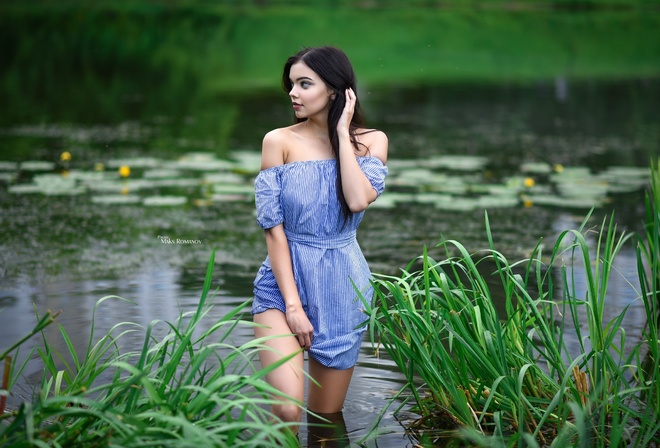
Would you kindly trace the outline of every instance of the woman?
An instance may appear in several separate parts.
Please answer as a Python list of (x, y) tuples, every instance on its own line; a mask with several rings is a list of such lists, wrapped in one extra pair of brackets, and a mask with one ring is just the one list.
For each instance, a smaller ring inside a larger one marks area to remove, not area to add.
[[(255, 279), (253, 310), (256, 337), (279, 336), (267, 340), (268, 350), (260, 351), (260, 360), (264, 367), (295, 353), (292, 358), (267, 376), (268, 382), (286, 395), (300, 401), (304, 399), (303, 349), (309, 351), (309, 374), (317, 382), (309, 382), (307, 409), (319, 415), (341, 412), (359, 350), (365, 317), (357, 290), (369, 301), (372, 293), (369, 282), (371, 274), (355, 237), (356, 231), (365, 210), (384, 189), (388, 141), (384, 132), (362, 128), (362, 118), (356, 94), (356, 79), (349, 60), (341, 50), (331, 47), (305, 48), (287, 60), (283, 73), (283, 86), (292, 102), (297, 124), (268, 132), (263, 140), (261, 171), (255, 181), (257, 223), (264, 229), (268, 254)], [(297, 423), (302, 419), (302, 409), (294, 402), (282, 399), (271, 411), (283, 421)]]

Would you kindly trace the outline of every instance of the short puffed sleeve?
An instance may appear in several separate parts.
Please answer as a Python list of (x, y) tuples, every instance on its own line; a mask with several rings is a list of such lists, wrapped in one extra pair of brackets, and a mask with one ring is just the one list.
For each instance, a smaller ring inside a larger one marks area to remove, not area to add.
[(280, 224), (284, 221), (280, 199), (281, 185), (281, 170), (275, 167), (260, 171), (255, 180), (255, 198), (257, 214), (257, 222), (260, 227), (267, 230)]
[(385, 185), (385, 178), (388, 173), (388, 169), (379, 158), (370, 156), (360, 157), (360, 166), (365, 175), (376, 191), (378, 196), (384, 191)]

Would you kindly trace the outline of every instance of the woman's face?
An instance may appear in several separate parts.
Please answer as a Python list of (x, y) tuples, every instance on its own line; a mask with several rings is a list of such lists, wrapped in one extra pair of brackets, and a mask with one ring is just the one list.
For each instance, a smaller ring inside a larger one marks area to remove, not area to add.
[(300, 61), (292, 65), (289, 73), (289, 77), (292, 85), (289, 95), (292, 101), (295, 114), (297, 118), (308, 118), (320, 113), (327, 112), (330, 99), (333, 93), (315, 72), (307, 66), (304, 62)]

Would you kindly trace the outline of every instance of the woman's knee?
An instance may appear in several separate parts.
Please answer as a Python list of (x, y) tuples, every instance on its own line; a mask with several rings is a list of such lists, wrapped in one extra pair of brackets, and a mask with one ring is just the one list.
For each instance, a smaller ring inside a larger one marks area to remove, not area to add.
[(273, 405), (272, 411), (278, 418), (284, 422), (300, 422), (302, 418), (302, 408), (292, 403), (282, 403), (284, 404)]

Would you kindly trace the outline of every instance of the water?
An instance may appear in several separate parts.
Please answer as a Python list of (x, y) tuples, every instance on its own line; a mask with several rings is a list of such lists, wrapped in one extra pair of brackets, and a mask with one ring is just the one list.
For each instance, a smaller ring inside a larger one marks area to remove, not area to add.
[[(199, 299), (209, 254), (216, 248), (213, 311), (219, 316), (250, 298), (253, 277), (266, 252), (262, 231), (255, 224), (253, 203), (247, 195), (230, 201), (211, 198), (200, 180), (205, 174), (176, 165), (184, 154), (204, 152), (214, 160), (224, 160), (236, 152), (257, 155), (264, 131), (289, 123), (288, 101), (283, 95), (264, 92), (261, 96), (211, 98), (194, 111), (179, 115), (174, 108), (161, 110), (159, 115), (119, 117), (116, 121), (95, 122), (93, 113), (84, 121), (10, 122), (0, 130), (0, 161), (17, 162), (36, 160), (56, 162), (52, 172), (93, 173), (96, 163), (104, 163), (104, 176), (118, 178), (111, 161), (121, 159), (133, 165), (130, 180), (145, 179), (150, 169), (138, 167), (146, 156), (157, 160), (161, 169), (177, 170), (174, 179), (194, 179), (189, 185), (162, 184), (125, 192), (138, 198), (172, 196), (185, 197), (184, 205), (152, 207), (141, 204), (101, 204), (91, 199), (105, 193), (89, 189), (78, 195), (49, 195), (8, 192), (12, 184), (31, 184), (37, 174), (4, 164), (0, 186), (0, 348), (19, 337), (35, 324), (34, 311), (63, 310), (57, 322), (65, 327), (79, 351), (87, 345), (94, 303), (108, 294), (132, 299), (134, 305), (113, 299), (103, 304), (97, 313), (96, 330), (100, 335), (118, 322), (130, 320), (146, 325), (153, 319), (174, 320), (181, 310), (192, 310)], [(487, 247), (483, 208), (487, 210), (497, 248), (513, 261), (527, 257), (541, 236), (551, 241), (563, 230), (578, 227), (589, 208), (523, 204), (519, 181), (532, 175), (540, 192), (569, 203), (570, 194), (560, 192), (552, 173), (534, 174), (521, 170), (524, 163), (545, 163), (548, 167), (587, 168), (590, 174), (606, 173), (614, 167), (647, 167), (650, 158), (658, 154), (660, 81), (656, 79), (579, 83), (563, 79), (531, 85), (438, 85), (369, 89), (361, 93), (370, 124), (389, 133), (392, 176), (387, 192), (417, 195), (392, 207), (369, 209), (357, 236), (374, 273), (394, 274), (420, 253), (426, 244), (435, 258), (443, 255), (435, 246), (443, 235), (459, 241), (472, 251)], [(348, 435), (354, 441), (364, 435), (394, 392), (402, 386), (402, 377), (386, 357), (376, 358), (369, 342), (365, 339), (344, 411)], [(632, 339), (644, 323), (635, 302), (635, 268), (632, 249), (625, 250), (610, 285), (612, 313), (633, 302), (626, 324)], [(621, 192), (606, 192), (590, 224), (597, 224), (613, 209), (621, 230), (639, 231), (644, 211), (640, 186)], [(468, 155), (484, 162), (478, 169), (433, 170), (448, 177), (420, 186), (402, 182), (408, 164), (424, 167), (427, 161), (442, 155)], [(472, 188), (492, 185), (516, 189), (514, 206), (471, 206), (475, 196), (496, 197), (463, 189), (445, 207), (418, 201), (424, 192), (443, 197), (449, 184)], [(414, 446), (389, 410), (385, 414), (377, 447)], [(234, 124), (223, 148), (211, 123), (214, 115), (224, 108), (235, 110)], [(39, 377), (41, 365), (33, 358), (12, 400), (29, 396)], [(244, 329), (235, 334), (236, 345), (248, 340), (252, 333)], [(54, 325), (45, 334), (64, 350)], [(616, 184), (610, 177), (593, 177), (593, 183)], [(241, 182), (248, 186), (254, 174), (246, 171)], [(59, 159), (65, 150), (73, 156), (67, 164)], [(185, 127), (196, 127), (194, 137)]]

